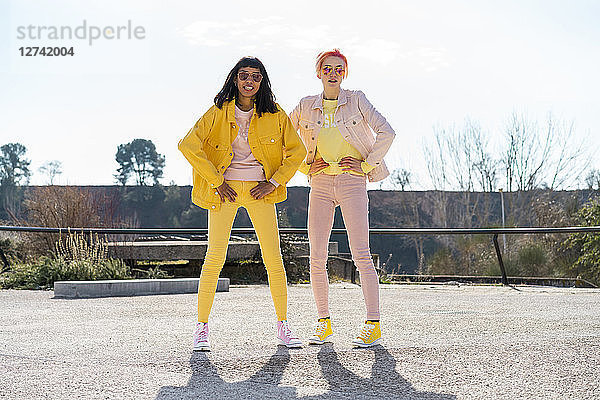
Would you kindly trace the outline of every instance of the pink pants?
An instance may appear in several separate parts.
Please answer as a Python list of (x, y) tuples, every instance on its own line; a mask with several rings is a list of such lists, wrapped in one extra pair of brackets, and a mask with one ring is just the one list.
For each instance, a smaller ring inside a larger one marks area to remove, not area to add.
[(326, 266), (328, 255), (328, 244), (333, 223), (335, 208), (339, 204), (347, 231), (352, 258), (360, 274), (360, 279), (367, 312), (367, 319), (379, 320), (379, 293), (378, 278), (370, 252), (369, 244), (368, 199), (366, 188), (366, 177), (344, 173), (339, 175), (333, 175), (319, 174), (311, 178), (311, 187), (309, 199), (308, 224), (308, 231), (310, 246), (310, 265), (311, 283), (316, 303), (319, 318), (329, 317), (328, 294), (328, 277)]

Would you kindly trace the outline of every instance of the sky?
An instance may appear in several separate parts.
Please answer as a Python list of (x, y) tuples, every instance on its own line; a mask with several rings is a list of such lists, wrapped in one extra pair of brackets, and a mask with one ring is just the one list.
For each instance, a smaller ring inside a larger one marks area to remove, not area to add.
[[(600, 1), (513, 0), (500, 1), (466, 0), (303, 2), (240, 1), (214, 2), (182, 1), (0, 0), (0, 145), (11, 142), (24, 143), (31, 163), (31, 184), (46, 184), (49, 178), (37, 170), (45, 161), (60, 160), (63, 172), (53, 183), (79, 185), (114, 185), (117, 146), (137, 138), (151, 139), (166, 160), (162, 184), (191, 185), (191, 168), (177, 149), (177, 143), (211, 105), (227, 74), (240, 57), (252, 54), (265, 63), (278, 103), (289, 113), (303, 96), (321, 93), (322, 87), (313, 70), (317, 52), (338, 46), (349, 58), (349, 75), (341, 87), (362, 90), (395, 129), (397, 137), (385, 160), (391, 169), (404, 168), (412, 172), (411, 189), (431, 189), (422, 148), (432, 141), (434, 127), (460, 125), (467, 119), (475, 120), (488, 132), (492, 145), (500, 142), (509, 114), (518, 111), (543, 122), (548, 113), (575, 124), (576, 134), (592, 148), (600, 146), (600, 23)], [(25, 27), (80, 27), (85, 23), (85, 39), (48, 38), (47, 30), (22, 38)], [(43, 57), (21, 57), (19, 48), (29, 46), (73, 47), (75, 56)], [(109, 30), (109, 35), (128, 23), (133, 30), (121, 29), (122, 37), (90, 39), (92, 27)], [(306, 185), (306, 178), (298, 172), (289, 185)], [(600, 161), (592, 159), (593, 167), (600, 168)], [(136, 26), (140, 35), (130, 36)]]

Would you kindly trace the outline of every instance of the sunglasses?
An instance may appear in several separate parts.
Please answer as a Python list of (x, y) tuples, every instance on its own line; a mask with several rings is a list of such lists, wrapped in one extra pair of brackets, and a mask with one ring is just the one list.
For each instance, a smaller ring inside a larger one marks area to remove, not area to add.
[(243, 71), (239, 71), (238, 74), (238, 79), (242, 81), (246, 81), (250, 77), (251, 77), (253, 81), (257, 83), (261, 82), (263, 76), (259, 73), (251, 73)]
[(336, 74), (343, 77), (345, 75), (345, 71), (344, 67), (338, 66), (337, 66), (334, 68), (330, 66), (323, 66), (322, 69), (323, 74), (328, 75), (330, 75), (335, 71)]

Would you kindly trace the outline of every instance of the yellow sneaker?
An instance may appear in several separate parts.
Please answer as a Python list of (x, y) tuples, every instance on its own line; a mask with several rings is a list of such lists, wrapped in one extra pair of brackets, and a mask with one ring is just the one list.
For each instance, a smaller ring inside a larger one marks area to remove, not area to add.
[(366, 321), (362, 327), (361, 331), (356, 338), (352, 340), (352, 345), (360, 347), (369, 347), (378, 344), (381, 339), (380, 322)]
[(318, 320), (317, 324), (315, 326), (315, 332), (308, 340), (309, 344), (322, 344), (330, 340), (326, 340), (333, 335), (330, 318), (323, 318)]

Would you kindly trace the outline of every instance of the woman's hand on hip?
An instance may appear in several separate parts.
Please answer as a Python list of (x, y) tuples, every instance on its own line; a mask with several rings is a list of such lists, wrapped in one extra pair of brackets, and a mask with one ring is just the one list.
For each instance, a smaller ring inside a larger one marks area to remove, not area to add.
[(237, 197), (237, 194), (234, 189), (225, 182), (223, 182), (223, 184), (216, 188), (217, 194), (220, 196), (221, 202), (226, 202), (224, 201), (229, 200), (230, 202), (234, 202), (236, 197)]
[(250, 194), (253, 198), (257, 200), (261, 199), (275, 190), (276, 186), (271, 183), (267, 181), (260, 181), (256, 186), (251, 189), (250, 190)]
[(321, 158), (315, 160), (314, 160), (314, 161), (311, 165), (310, 163), (310, 168), (308, 174), (311, 175), (315, 174), (327, 167), (330, 165)]
[(349, 156), (345, 156), (347, 157), (344, 157), (340, 160), (339, 165), (342, 169), (344, 171), (352, 171), (360, 173), (364, 173), (361, 167), (362, 161), (362, 160)]

